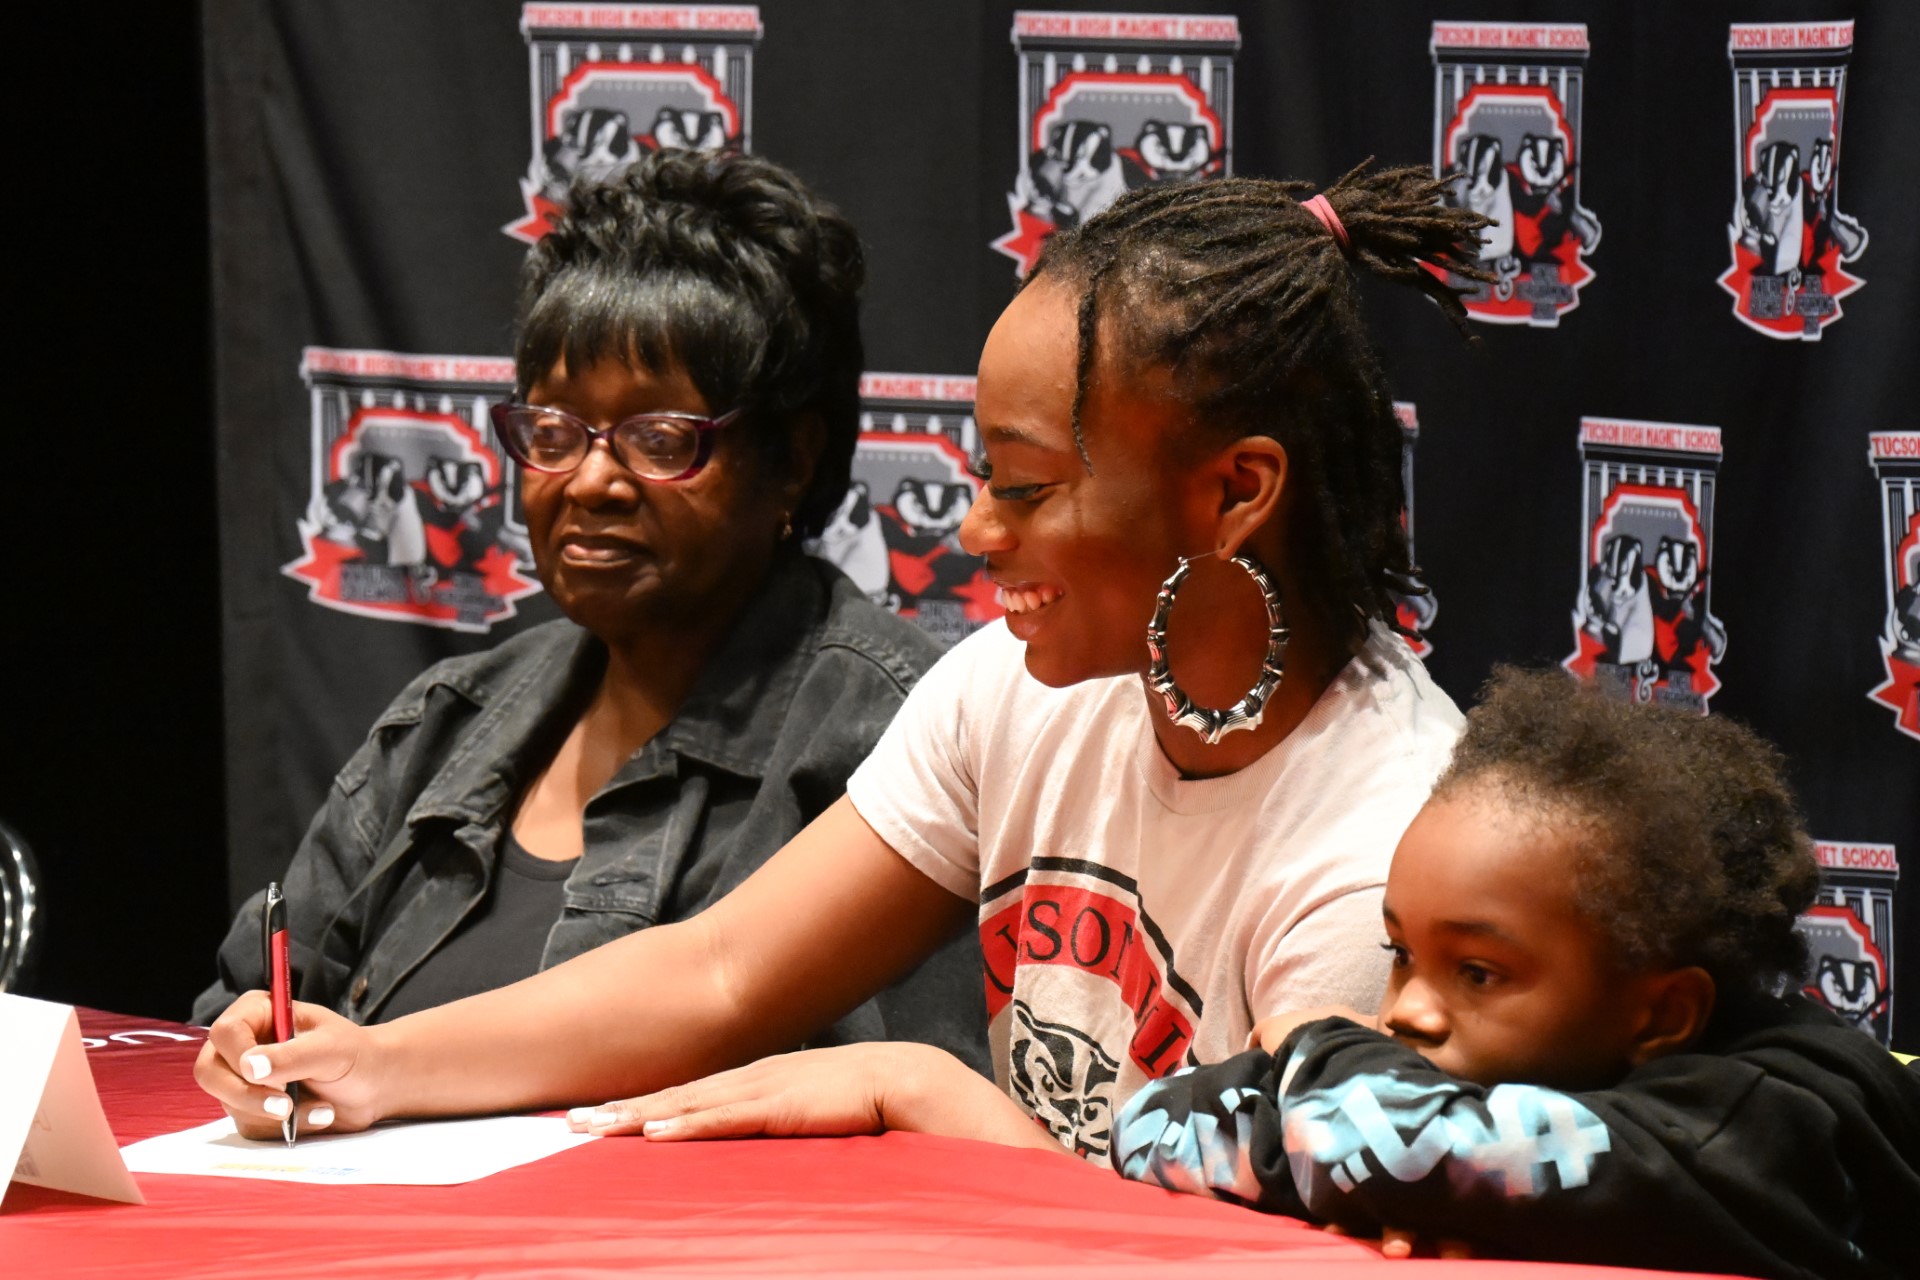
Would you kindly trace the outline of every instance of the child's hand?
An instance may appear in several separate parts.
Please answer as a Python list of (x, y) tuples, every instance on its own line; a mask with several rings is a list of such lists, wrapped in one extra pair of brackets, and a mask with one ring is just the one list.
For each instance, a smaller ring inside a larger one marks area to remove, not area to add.
[(1246, 1048), (1259, 1048), (1269, 1053), (1275, 1052), (1293, 1030), (1307, 1023), (1331, 1017), (1343, 1017), (1369, 1029), (1376, 1028), (1377, 1020), (1375, 1016), (1361, 1013), (1345, 1006), (1326, 1006), (1310, 1009), (1273, 1015), (1256, 1023), (1249, 1034)]

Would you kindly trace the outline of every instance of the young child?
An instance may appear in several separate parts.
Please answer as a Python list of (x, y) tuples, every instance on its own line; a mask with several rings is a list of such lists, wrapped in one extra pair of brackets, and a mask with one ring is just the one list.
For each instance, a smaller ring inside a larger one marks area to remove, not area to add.
[(1773, 748), (1731, 721), (1615, 702), (1560, 675), (1498, 671), (1433, 794), (1397, 846), (1383, 911), (1393, 967), (1378, 1020), (1305, 1014), (1256, 1027), (1262, 1048), (1146, 1086), (1122, 1110), (1111, 1160), (1125, 1176), (1369, 1233), (1460, 1240), (1478, 1254), (1832, 1279), (1920, 1275), (1920, 1073), (1803, 996), (1772, 994), (1799, 977), (1806, 955), (1793, 921), (1816, 893), (1817, 869)]

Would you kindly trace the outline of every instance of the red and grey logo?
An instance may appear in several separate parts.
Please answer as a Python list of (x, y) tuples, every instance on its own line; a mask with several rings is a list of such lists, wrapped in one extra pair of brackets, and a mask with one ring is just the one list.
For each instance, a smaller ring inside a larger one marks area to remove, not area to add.
[[(1007, 1045), (1007, 1086), (1055, 1138), (1081, 1156), (1108, 1156), (1116, 1101), (1145, 1080), (1163, 1077), (1196, 1061), (1193, 1045), (1204, 1007), (1200, 994), (1181, 975), (1165, 934), (1147, 914), (1136, 880), (1110, 867), (1071, 858), (1039, 856), (1027, 867), (983, 891), (979, 928), (991, 1038)], [(1076, 1010), (1081, 1026), (1040, 1019), (1028, 1000), (1051, 993), (1060, 1007)]]
[(1854, 24), (1850, 21), (1816, 24), (1735, 24), (1730, 27), (1729, 51), (1734, 83), (1735, 205), (1728, 229), (1731, 264), (1718, 281), (1733, 297), (1734, 313), (1748, 326), (1773, 338), (1818, 341), (1825, 326), (1842, 317), (1840, 301), (1866, 283), (1847, 269), (1868, 247), (1867, 229), (1838, 206), (1842, 122)]
[(605, 178), (652, 149), (673, 148), (749, 150), (753, 54), (763, 31), (756, 5), (643, 6), (530, 4), (523, 6), (520, 28), (529, 48), (531, 79), (532, 156), (521, 186), (525, 212), (502, 229), (517, 239), (534, 243), (551, 229), (569, 185), (576, 177)]
[(1020, 165), (1008, 203), (1014, 227), (991, 246), (1014, 260), (1020, 277), (1030, 272), (1048, 235), (1092, 218), (1129, 190), (1154, 183), (1211, 177), (1231, 172), (1234, 55), (1241, 44), (1237, 18), (1230, 15), (1140, 15), (1019, 11), (1011, 34), (1019, 65)]
[(297, 521), (302, 553), (281, 571), (308, 586), (309, 599), (321, 606), (363, 616), (481, 633), (516, 612), (514, 601), (539, 589), (519, 505), (518, 473), (500, 457), (486, 426), (488, 407), (512, 392), (513, 362), (499, 358), (400, 355), (391, 352), (306, 348), (300, 366), (311, 400), (310, 493), (304, 515)]
[(1725, 627), (1711, 610), (1712, 531), (1722, 439), (1717, 427), (1583, 417), (1580, 438), (1584, 477), (1580, 594), (1572, 614), (1577, 648), (1563, 663), (1567, 670), (1631, 701), (1681, 706), (1703, 712), (1721, 684), (1713, 669), (1726, 652)]
[(971, 377), (868, 372), (861, 379), (861, 431), (848, 494), (811, 551), (840, 567), (870, 598), (912, 620), (948, 645), (1002, 614), (981, 562), (961, 549), (958, 530), (979, 489), (967, 463), (979, 450), (978, 431), (972, 415), (975, 383)]
[(1524, 24), (1441, 21), (1433, 23), (1430, 47), (1435, 69), (1434, 169), (1449, 182), (1448, 202), (1487, 216), (1493, 223), (1482, 232), (1479, 264), (1498, 277), (1490, 284), (1452, 277), (1470, 316), (1483, 322), (1554, 328), (1596, 274), (1586, 260), (1600, 244), (1602, 226), (1581, 200), (1583, 83), (1589, 50), (1585, 24)]
[(1439, 609), (1438, 601), (1420, 577), (1415, 549), (1414, 455), (1420, 432), (1416, 406), (1409, 402), (1395, 401), (1392, 406), (1402, 434), (1403, 527), (1406, 535), (1409, 561), (1415, 566), (1414, 575), (1394, 590), (1398, 623), (1407, 633), (1406, 642), (1417, 656), (1424, 658), (1433, 651), (1428, 635)]
[(1819, 899), (1795, 924), (1809, 944), (1810, 964), (1803, 993), (1890, 1046), (1893, 1020), (1894, 896), (1900, 868), (1893, 845), (1818, 841), (1815, 849), (1822, 868)]
[(1870, 434), (1870, 458), (1880, 487), (1887, 610), (1881, 644), (1887, 680), (1868, 695), (1894, 712), (1899, 730), (1920, 740), (1920, 432), (1878, 432)]

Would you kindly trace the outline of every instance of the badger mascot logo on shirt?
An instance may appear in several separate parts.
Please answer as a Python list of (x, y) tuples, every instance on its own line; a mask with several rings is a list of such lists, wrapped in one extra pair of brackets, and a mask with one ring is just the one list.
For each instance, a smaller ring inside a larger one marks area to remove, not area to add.
[(1126, 192), (1149, 184), (1217, 176), (1230, 171), (1231, 73), (1240, 35), (1233, 17), (1113, 15), (1022, 11), (1016, 15), (1013, 39), (1019, 66), (1020, 115), (1028, 139), (1008, 201), (1013, 227), (992, 246), (1014, 260), (1019, 276), (1031, 271), (1046, 238), (1056, 230), (1077, 226), (1106, 209)]

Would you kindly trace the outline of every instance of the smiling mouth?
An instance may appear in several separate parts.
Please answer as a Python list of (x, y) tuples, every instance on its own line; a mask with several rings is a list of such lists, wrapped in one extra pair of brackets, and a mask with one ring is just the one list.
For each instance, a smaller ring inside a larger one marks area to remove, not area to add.
[(1065, 595), (1062, 589), (1046, 585), (1013, 586), (997, 584), (997, 601), (1007, 614), (1017, 616), (1034, 613), (1054, 603)]

